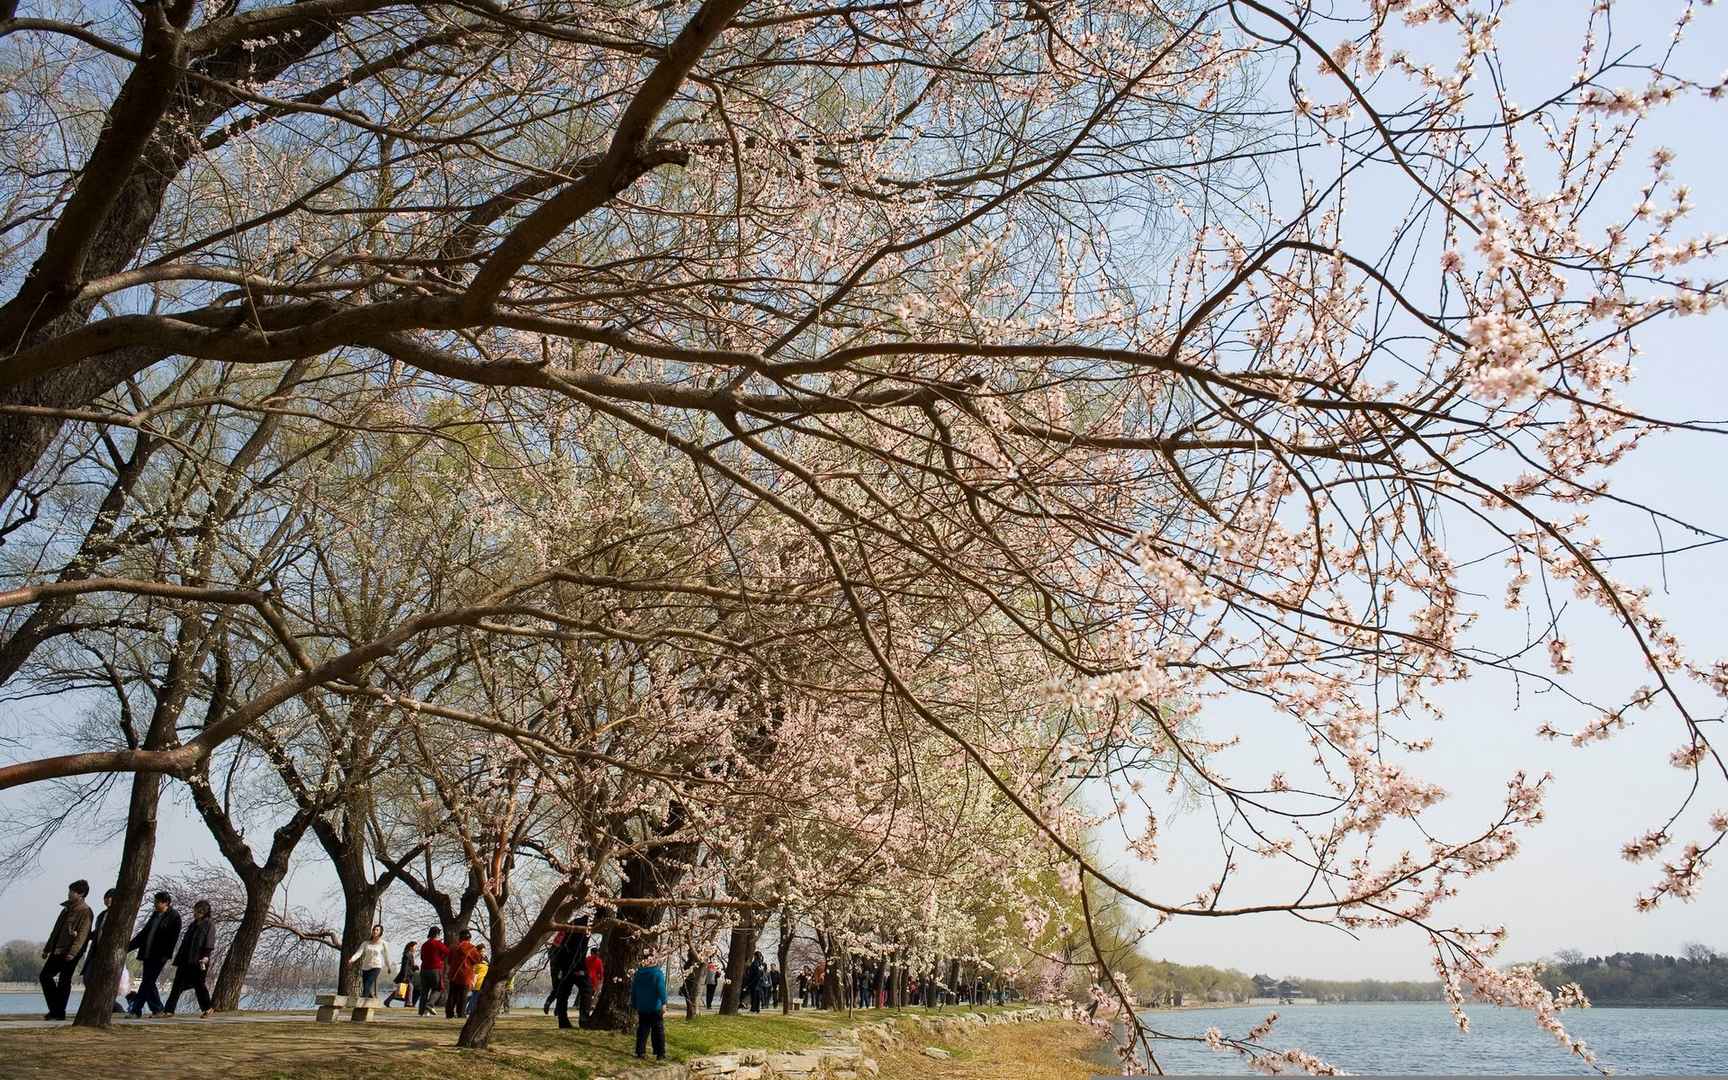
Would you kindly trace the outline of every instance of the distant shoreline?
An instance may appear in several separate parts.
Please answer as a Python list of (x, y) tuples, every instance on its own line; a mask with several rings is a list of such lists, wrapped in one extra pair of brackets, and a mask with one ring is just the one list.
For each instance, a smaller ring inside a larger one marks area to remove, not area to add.
[[(1284, 1005), (1262, 1002), (1211, 1002), (1194, 1004), (1145, 1006), (1135, 1010), (1140, 1013), (1174, 1013), (1198, 1010), (1237, 1009), (1321, 1008), (1339, 1006), (1417, 1005), (1444, 1006), (1445, 1001), (1398, 1001), (1349, 1000), (1326, 1002), (1300, 1002)], [(1641, 1009), (1728, 1009), (1728, 1002), (1677, 1002), (1656, 1000), (1622, 1001), (1592, 1001), (1591, 1009), (1616, 1008)], [(1465, 1002), (1465, 1008), (1498, 1007), (1485, 1002)]]

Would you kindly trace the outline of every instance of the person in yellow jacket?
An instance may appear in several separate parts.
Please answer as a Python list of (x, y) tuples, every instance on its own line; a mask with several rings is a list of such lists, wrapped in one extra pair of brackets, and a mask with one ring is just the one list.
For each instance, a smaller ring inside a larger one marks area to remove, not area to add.
[(476, 1008), (484, 981), (489, 970), (489, 963), (486, 958), (484, 945), (477, 945), (476, 949), (479, 954), (473, 963), (471, 971), (470, 993), (466, 1012), (471, 1013)]

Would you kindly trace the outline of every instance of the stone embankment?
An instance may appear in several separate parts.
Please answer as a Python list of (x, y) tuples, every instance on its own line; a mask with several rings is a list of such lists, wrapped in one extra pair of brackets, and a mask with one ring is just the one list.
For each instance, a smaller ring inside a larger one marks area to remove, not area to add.
[(1054, 1007), (1038, 1006), (998, 1013), (967, 1013), (924, 1016), (911, 1012), (883, 1021), (822, 1031), (820, 1045), (792, 1051), (741, 1050), (695, 1058), (684, 1063), (629, 1070), (600, 1080), (871, 1080), (879, 1071), (874, 1055), (886, 1049), (917, 1049), (936, 1060), (949, 1057), (948, 1051), (931, 1043), (957, 1041), (977, 1034), (990, 1025), (1063, 1020), (1065, 1011)]

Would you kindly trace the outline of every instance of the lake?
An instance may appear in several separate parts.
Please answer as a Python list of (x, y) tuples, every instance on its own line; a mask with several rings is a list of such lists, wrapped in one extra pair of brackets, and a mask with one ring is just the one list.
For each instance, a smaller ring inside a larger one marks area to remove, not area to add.
[[(1348, 1004), (1285, 1006), (1267, 1044), (1277, 1049), (1300, 1048), (1350, 1073), (1370, 1075), (1533, 1075), (1588, 1074), (1591, 1070), (1542, 1031), (1526, 1012), (1482, 1006), (1467, 1008), (1472, 1030), (1461, 1034), (1443, 1004)], [(1568, 1030), (1592, 1047), (1603, 1064), (1619, 1075), (1728, 1075), (1728, 1009), (1623, 1008), (1599, 1007), (1561, 1014)], [(1201, 1035), (1214, 1025), (1227, 1035), (1242, 1036), (1272, 1009), (1266, 1005), (1147, 1013), (1144, 1017), (1154, 1029), (1170, 1034)], [(1157, 1043), (1154, 1051), (1167, 1074), (1253, 1074), (1234, 1052), (1217, 1053), (1200, 1044)]]

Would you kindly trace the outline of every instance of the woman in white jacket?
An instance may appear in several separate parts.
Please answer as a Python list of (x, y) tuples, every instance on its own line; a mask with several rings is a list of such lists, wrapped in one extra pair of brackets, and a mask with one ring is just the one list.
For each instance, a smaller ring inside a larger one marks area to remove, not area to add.
[(362, 978), (361, 996), (365, 998), (375, 997), (376, 986), (380, 972), (391, 956), (391, 947), (384, 939), (384, 929), (380, 923), (372, 927), (371, 936), (348, 961), (358, 963)]

